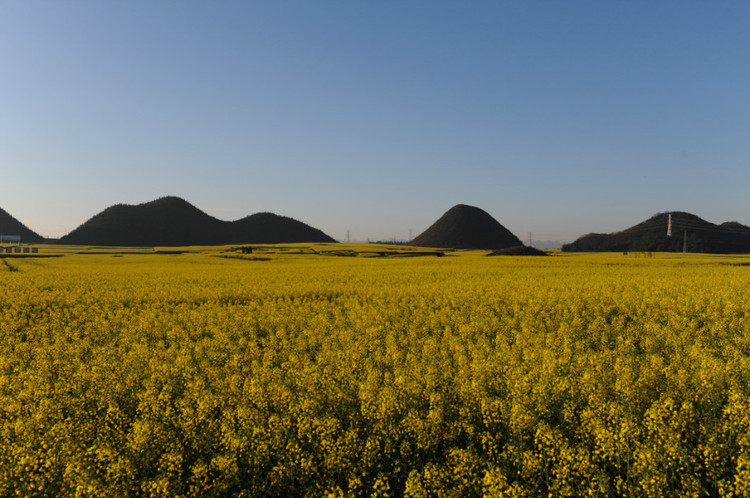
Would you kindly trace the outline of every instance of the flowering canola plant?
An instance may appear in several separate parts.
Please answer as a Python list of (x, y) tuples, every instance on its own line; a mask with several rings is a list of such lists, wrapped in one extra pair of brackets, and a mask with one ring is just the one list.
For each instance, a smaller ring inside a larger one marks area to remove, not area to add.
[(648, 259), (616, 254), (557, 254), (549, 258), (485, 257), (482, 251), (458, 251), (444, 257), (370, 258), (275, 253), (266, 258), (221, 258), (209, 249), (181, 255), (69, 254), (57, 259), (21, 259), (13, 262), (14, 272), (0, 264), (0, 496), (655, 496), (748, 496), (750, 488), (750, 257), (660, 254)]

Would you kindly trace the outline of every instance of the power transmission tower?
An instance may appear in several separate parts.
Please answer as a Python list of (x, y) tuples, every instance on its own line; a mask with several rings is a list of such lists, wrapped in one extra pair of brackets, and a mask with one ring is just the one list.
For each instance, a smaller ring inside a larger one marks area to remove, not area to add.
[(684, 231), (683, 244), (683, 253), (686, 253), (687, 251), (687, 245), (686, 230)]
[(533, 245), (533, 232), (529, 232), (529, 247), (532, 247)]
[(671, 237), (672, 235), (672, 216), (670, 212), (668, 216), (667, 236), (667, 237)]
[(347, 243), (351, 242), (350, 241), (350, 230), (347, 229), (346, 232)]

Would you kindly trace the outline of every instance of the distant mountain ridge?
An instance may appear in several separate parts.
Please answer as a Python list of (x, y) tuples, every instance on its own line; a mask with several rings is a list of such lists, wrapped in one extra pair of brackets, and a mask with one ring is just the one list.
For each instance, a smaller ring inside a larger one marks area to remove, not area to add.
[[(294, 219), (266, 212), (257, 213), (235, 221), (224, 221), (207, 214), (183, 199), (175, 196), (168, 196), (137, 205), (115, 204), (97, 214), (61, 239), (48, 241), (75, 245), (138, 246), (171, 246), (313, 242), (337, 242), (322, 231)], [(716, 225), (687, 212), (674, 211), (659, 213), (640, 223), (619, 232), (609, 233), (589, 233), (562, 247), (562, 251), (657, 251), (680, 252), (685, 248), (689, 252), (716, 253), (750, 253), (750, 227), (733, 220)], [(492, 250), (522, 246), (521, 241), (486, 212), (476, 207), (460, 204), (451, 208), (426, 230), (411, 241), (411, 245), (427, 247), (448, 247), (460, 249), (487, 249)], [(0, 235), (20, 235), (22, 243), (43, 243), (47, 240), (0, 208)], [(671, 220), (671, 236), (666, 235)]]
[(33, 231), (4, 210), (0, 207), (0, 235), (9, 236), (20, 236), (22, 242), (29, 243), (39, 243), (45, 240), (42, 236)]
[[(608, 234), (593, 233), (582, 236), (572, 243), (564, 245), (562, 249), (568, 252), (595, 251), (630, 251), (681, 252), (684, 248), (687, 252), (710, 253), (750, 253), (750, 228), (738, 222), (726, 222), (719, 225), (708, 222), (688, 212), (671, 212), (659, 213), (640, 223), (622, 231)], [(671, 237), (667, 232), (671, 228)]]
[(436, 222), (409, 243), (414, 246), (464, 249), (503, 249), (523, 245), (519, 239), (485, 211), (477, 207), (462, 204), (458, 204), (446, 211)]
[(209, 215), (179, 197), (168, 196), (138, 205), (118, 204), (110, 207), (99, 213), (59, 240), (62, 244), (117, 246), (169, 246), (216, 245), (238, 243), (336, 242), (335, 240), (321, 231), (294, 219), (269, 213), (257, 213), (235, 221), (223, 221)]

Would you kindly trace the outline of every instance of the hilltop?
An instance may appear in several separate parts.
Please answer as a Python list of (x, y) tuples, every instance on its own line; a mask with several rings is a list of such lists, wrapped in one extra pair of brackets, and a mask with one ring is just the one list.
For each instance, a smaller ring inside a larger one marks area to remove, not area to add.
[(209, 215), (179, 197), (167, 196), (153, 201), (137, 205), (119, 204), (110, 207), (99, 213), (59, 240), (64, 244), (119, 246), (169, 246), (214, 245), (237, 243), (335, 242), (332, 238), (322, 232), (294, 219), (269, 213), (260, 213), (235, 221), (223, 221)]
[(0, 209), (0, 235), (20, 236), (23, 243), (39, 243), (44, 242), (44, 238), (32, 230), (1, 208)]
[(479, 208), (462, 204), (454, 206), (442, 215), (436, 222), (410, 242), (410, 245), (425, 247), (438, 247), (462, 249), (499, 249), (523, 245), (519, 239), (485, 211)]
[[(563, 251), (571, 252), (588, 251), (643, 251), (666, 252), (682, 252), (685, 245), (687, 252), (712, 253), (750, 253), (750, 228), (737, 222), (727, 222), (719, 225), (708, 222), (695, 215), (684, 212), (672, 212), (670, 213), (659, 213), (646, 220), (623, 231), (608, 234), (594, 233), (585, 235), (573, 242), (563, 246)], [(671, 214), (671, 237), (667, 234)]]

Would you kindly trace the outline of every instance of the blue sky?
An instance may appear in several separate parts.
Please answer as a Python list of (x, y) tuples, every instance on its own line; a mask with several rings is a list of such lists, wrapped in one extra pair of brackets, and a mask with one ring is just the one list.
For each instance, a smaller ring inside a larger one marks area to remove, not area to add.
[(714, 222), (736, 220), (750, 225), (750, 1), (602, 1), (454, 1), (158, 1), (10, 0), (0, 3), (0, 206), (44, 236), (61, 236), (113, 203), (141, 203), (166, 195), (178, 195), (218, 218), (232, 220), (263, 210), (297, 218), (338, 238), (405, 239), (424, 230), (454, 203), (481, 206), (522, 239), (571, 240), (585, 233), (617, 231), (662, 211), (685, 210)]

